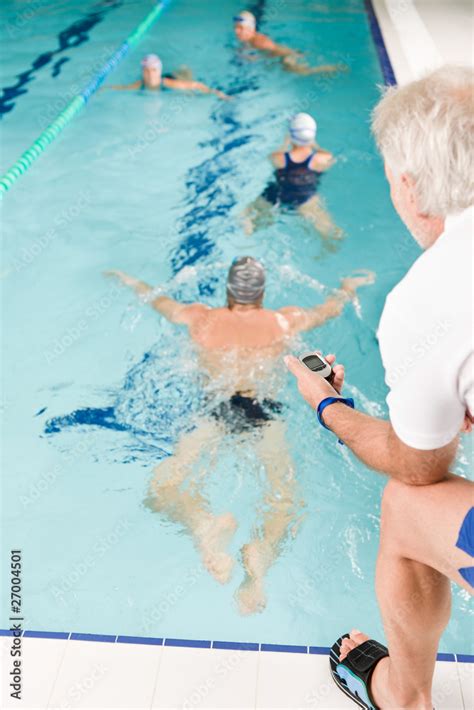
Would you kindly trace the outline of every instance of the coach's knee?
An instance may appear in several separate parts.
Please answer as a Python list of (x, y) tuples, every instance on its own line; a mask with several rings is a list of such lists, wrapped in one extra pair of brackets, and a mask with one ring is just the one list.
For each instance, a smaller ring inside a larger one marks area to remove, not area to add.
[(416, 488), (391, 478), (384, 489), (381, 506), (381, 534), (383, 543), (397, 544), (400, 540), (405, 538), (411, 519), (410, 511), (413, 507), (416, 493)]
[(390, 478), (384, 490), (382, 500), (382, 516), (385, 517), (390, 516), (398, 511), (405, 508), (410, 496), (413, 492), (413, 488), (395, 479)]

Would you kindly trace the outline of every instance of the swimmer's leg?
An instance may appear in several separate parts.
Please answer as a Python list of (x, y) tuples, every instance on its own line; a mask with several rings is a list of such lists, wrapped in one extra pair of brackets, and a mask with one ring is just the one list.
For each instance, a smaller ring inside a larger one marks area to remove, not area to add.
[(268, 491), (265, 501), (265, 510), (261, 527), (250, 542), (242, 547), (242, 558), (246, 576), (237, 592), (237, 600), (241, 614), (249, 614), (262, 611), (266, 604), (266, 596), (264, 590), (264, 578), (268, 570), (281, 552), (281, 546), (291, 530), (294, 536), (299, 517), (298, 511), (304, 502), (296, 500), (297, 490), (294, 465), (285, 443), (285, 424), (281, 421), (273, 421), (264, 427), (263, 437), (256, 446), (256, 454), (265, 467), (267, 475)]
[(309, 66), (308, 64), (299, 60), (298, 54), (292, 54), (282, 58), (282, 65), (285, 70), (289, 72), (305, 76), (317, 74), (326, 75), (331, 75), (343, 71), (347, 71), (347, 67), (344, 65), (321, 65), (314, 67)]
[(204, 565), (217, 581), (224, 583), (229, 580), (235, 562), (225, 550), (236, 528), (236, 522), (232, 514), (227, 513), (217, 516), (212, 513), (208, 502), (200, 490), (193, 486), (191, 480), (194, 465), (203, 453), (211, 453), (217, 449), (224, 434), (223, 430), (216, 422), (203, 422), (193, 431), (182, 436), (177, 445), (174, 455), (167, 458), (155, 467), (146, 505), (167, 518), (184, 526), (191, 535), (200, 554)]
[(321, 200), (318, 195), (315, 195), (298, 207), (298, 211), (306, 220), (312, 224), (317, 231), (321, 234), (324, 239), (341, 239), (344, 235), (343, 230), (334, 223), (331, 216), (325, 209)]
[(264, 197), (260, 196), (247, 207), (241, 215), (241, 219), (244, 231), (246, 235), (251, 236), (253, 232), (264, 227), (270, 226), (274, 221), (274, 206), (267, 200)]

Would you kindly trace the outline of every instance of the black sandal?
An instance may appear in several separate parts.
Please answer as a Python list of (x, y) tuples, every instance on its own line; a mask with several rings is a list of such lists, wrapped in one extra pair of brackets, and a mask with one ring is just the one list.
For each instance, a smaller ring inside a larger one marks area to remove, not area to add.
[(331, 673), (336, 684), (344, 693), (360, 707), (366, 710), (379, 710), (370, 692), (370, 681), (375, 668), (378, 662), (389, 655), (386, 647), (374, 640), (367, 640), (349, 652), (343, 661), (339, 661), (340, 649), (343, 639), (349, 638), (348, 633), (342, 637), (332, 646), (330, 654), (330, 665)]

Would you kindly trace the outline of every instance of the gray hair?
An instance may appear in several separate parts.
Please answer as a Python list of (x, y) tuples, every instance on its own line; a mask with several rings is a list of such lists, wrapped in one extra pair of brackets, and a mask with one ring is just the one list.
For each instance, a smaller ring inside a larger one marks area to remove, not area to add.
[(428, 215), (444, 217), (460, 212), (474, 203), (474, 172), (472, 143), (474, 131), (473, 101), (474, 71), (468, 67), (444, 66), (418, 80), (401, 87), (392, 87), (387, 90), (373, 112), (372, 129), (380, 151), (389, 168), (396, 174), (407, 173), (414, 180), (420, 211)]

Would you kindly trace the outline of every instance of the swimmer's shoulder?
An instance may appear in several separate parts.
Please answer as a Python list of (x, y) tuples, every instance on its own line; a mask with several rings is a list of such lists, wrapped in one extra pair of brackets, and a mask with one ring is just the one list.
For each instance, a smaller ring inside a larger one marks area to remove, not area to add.
[(310, 169), (319, 172), (323, 172), (328, 169), (334, 164), (335, 160), (333, 154), (329, 151), (318, 148), (315, 153), (309, 164)]
[(182, 304), (178, 315), (180, 323), (187, 325), (191, 327), (201, 324), (204, 320), (208, 318), (209, 314), (213, 309), (204, 304), (198, 303), (192, 303), (190, 304)]
[(254, 36), (250, 43), (254, 47), (258, 49), (265, 50), (272, 50), (275, 46), (275, 42), (271, 38), (264, 34), (257, 32)]
[(307, 321), (307, 314), (304, 308), (296, 306), (286, 306), (275, 311), (276, 318), (283, 332), (289, 335), (304, 329)]

